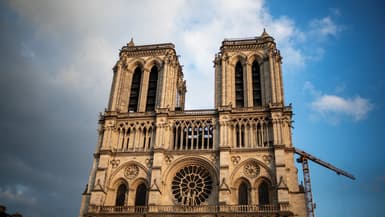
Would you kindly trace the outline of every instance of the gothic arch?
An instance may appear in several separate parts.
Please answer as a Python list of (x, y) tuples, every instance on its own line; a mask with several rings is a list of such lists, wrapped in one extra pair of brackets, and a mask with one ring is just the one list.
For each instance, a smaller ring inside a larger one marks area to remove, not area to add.
[(272, 174), (273, 174), (271, 170), (267, 165), (262, 162), (258, 160), (253, 158), (248, 158), (250, 159), (247, 159), (238, 164), (233, 170), (230, 176), (229, 177), (231, 181), (232, 182), (230, 182), (232, 186), (236, 186), (236, 181), (237, 181), (236, 177), (238, 177), (237, 174), (238, 173), (243, 169), (246, 164), (251, 163), (255, 163), (259, 166), (261, 171), (260, 172), (256, 177), (252, 178), (247, 178), (244, 176), (243, 176), (244, 178), (250, 180), (264, 175), (262, 174), (266, 174), (269, 179), (269, 180), (273, 178)]
[(140, 177), (136, 179), (133, 181), (132, 181), (131, 185), (131, 189), (136, 189), (139, 185), (143, 183), (148, 187), (149, 185), (147, 179), (143, 178), (144, 177)]
[(262, 106), (262, 80), (264, 79), (261, 79), (262, 75), (260, 63), (256, 60), (252, 62), (251, 67), (252, 88), (253, 105), (254, 107), (258, 106)]
[(141, 93), (141, 88), (143, 85), (143, 75), (144, 75), (143, 71), (143, 67), (142, 67), (138, 65), (134, 68), (133, 73), (131, 79), (130, 91), (128, 103), (128, 110), (129, 112), (133, 111), (134, 112), (138, 112), (140, 103)]
[(234, 55), (235, 56), (230, 57), (229, 64), (233, 67), (235, 67), (235, 64), (239, 61), (242, 65), (244, 67), (246, 66), (247, 60), (247, 56), (244, 54), (242, 53), (238, 53)]
[(129, 193), (129, 185), (127, 181), (123, 178), (118, 178), (120, 179), (117, 179), (107, 193), (107, 198), (112, 198), (112, 201), (109, 202), (114, 204), (112, 205), (119, 206), (123, 206), (127, 204)]
[(157, 66), (159, 71), (161, 71), (161, 70), (163, 66), (163, 60), (162, 60), (158, 57), (152, 57), (152, 58), (146, 61), (144, 65), (144, 69), (148, 71), (150, 71), (153, 66)]
[[(113, 183), (116, 183), (116, 180), (122, 179), (127, 180), (121, 177), (124, 177), (124, 170), (127, 166), (132, 165), (134, 165), (138, 167), (139, 169), (138, 176), (136, 177), (146, 179), (149, 177), (149, 172), (145, 166), (135, 161), (129, 161), (124, 163), (114, 170), (109, 177), (109, 178), (106, 183), (106, 186), (110, 186), (112, 189)], [(129, 181), (127, 182), (131, 182), (133, 181)]]
[(129, 185), (126, 179), (125, 179), (121, 177), (117, 179), (116, 179), (111, 186), (110, 190), (111, 189), (116, 190), (118, 188), (120, 184), (126, 184), (128, 188), (129, 186)]
[(145, 110), (146, 112), (149, 111), (154, 111), (156, 106), (157, 92), (158, 92), (160, 71), (160, 66), (156, 65), (153, 65), (150, 70), (149, 73), (148, 79), (147, 87)]
[(245, 82), (245, 78), (247, 78), (247, 76), (245, 72), (247, 71), (245, 66), (243, 65), (241, 61), (237, 61), (234, 68), (232, 70), (234, 73), (233, 80), (234, 78), (234, 84), (235, 90), (234, 94), (235, 98), (235, 106), (238, 107), (244, 107), (245, 105), (245, 97), (247, 100), (247, 95), (245, 89), (246, 91), (247, 86), (247, 82)]
[(215, 168), (215, 165), (208, 161), (206, 158), (198, 156), (193, 156), (195, 157), (182, 157), (176, 160), (171, 164), (168, 167), (165, 171), (164, 174), (166, 178), (167, 179), (180, 168), (189, 164), (199, 164), (205, 167), (209, 170), (211, 176), (212, 174), (213, 176), (213, 177), (217, 182), (218, 178), (218, 175)]
[(259, 63), (260, 66), (263, 62), (263, 53), (261, 51), (257, 51), (257, 52), (251, 54), (247, 56), (247, 64), (251, 65), (255, 60)]
[(252, 197), (251, 192), (252, 186), (249, 180), (243, 177), (239, 177), (234, 183), (234, 188), (236, 189), (235, 194), (237, 198), (237, 204), (240, 205), (247, 205), (252, 204)]
[(138, 178), (131, 184), (131, 188), (133, 191), (135, 196), (133, 199), (134, 205), (137, 206), (145, 206), (147, 203), (148, 192), (149, 186), (147, 180), (143, 178)]
[(127, 67), (131, 72), (135, 72), (133, 71), (138, 67), (140, 67), (143, 72), (145, 64), (146, 63), (144, 59), (140, 58), (135, 58), (135, 59), (129, 62), (126, 62)]
[(256, 197), (255, 197), (257, 201), (256, 202), (260, 205), (265, 205), (272, 204), (274, 200), (275, 202), (276, 195), (274, 195), (274, 188), (270, 178), (266, 178), (268, 177), (260, 176), (254, 183), (254, 187), (256, 190)]

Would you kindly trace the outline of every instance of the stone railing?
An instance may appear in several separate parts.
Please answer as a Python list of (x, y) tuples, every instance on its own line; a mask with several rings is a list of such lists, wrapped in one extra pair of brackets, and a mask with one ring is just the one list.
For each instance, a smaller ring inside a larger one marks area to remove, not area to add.
[(272, 205), (217, 205), (188, 206), (172, 205), (160, 205), (138, 206), (92, 206), (94, 205), (89, 206), (88, 213), (99, 214), (111, 214), (115, 213), (126, 214), (134, 214), (157, 213), (170, 213), (174, 214), (181, 213), (209, 213), (213, 214), (218, 213), (275, 213), (289, 211), (289, 204), (280, 204), (280, 206)]
[(179, 111), (175, 111), (175, 115), (183, 115), (181, 116), (188, 115), (192, 116), (203, 115), (213, 115), (217, 114), (217, 110), (213, 109), (206, 109), (202, 110), (196, 109), (198, 110), (187, 110)]

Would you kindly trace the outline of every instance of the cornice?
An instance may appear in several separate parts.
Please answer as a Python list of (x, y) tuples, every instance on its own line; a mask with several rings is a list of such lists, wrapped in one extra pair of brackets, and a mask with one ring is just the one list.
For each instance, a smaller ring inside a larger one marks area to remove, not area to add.
[(267, 48), (271, 48), (275, 47), (275, 43), (273, 38), (271, 37), (257, 37), (253, 38), (235, 39), (226, 39), (222, 42), (221, 51), (230, 51), (249, 50), (262, 49)]
[(142, 45), (140, 46), (125, 46), (120, 49), (120, 51), (119, 55), (122, 56), (122, 55), (129, 56), (136, 56), (134, 57), (143, 56), (157, 56), (171, 54), (176, 55), (176, 53), (174, 44), (170, 43), (165, 43), (163, 44)]

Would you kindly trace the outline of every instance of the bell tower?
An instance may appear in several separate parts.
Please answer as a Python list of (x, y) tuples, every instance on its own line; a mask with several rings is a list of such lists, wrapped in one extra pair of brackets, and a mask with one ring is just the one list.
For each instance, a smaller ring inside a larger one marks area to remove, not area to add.
[(281, 65), (281, 57), (273, 38), (264, 31), (260, 37), (235, 40), (229, 39), (223, 41), (219, 52), (215, 57), (215, 107), (231, 105), (232, 108), (253, 107), (258, 107), (265, 106), (269, 104), (280, 105), (284, 105)]
[[(221, 158), (227, 156), (230, 161), (220, 161), (220, 171), (221, 177), (226, 177), (226, 174), (231, 174), (240, 159), (260, 156), (261, 162), (254, 165), (271, 165), (272, 178), (266, 184), (266, 188), (274, 191), (267, 197), (251, 197), (243, 192), (247, 192), (253, 185), (246, 181), (235, 184), (238, 188), (238, 198), (231, 192), (219, 191), (219, 203), (228, 203), (237, 199), (239, 204), (243, 203), (247, 204), (254, 203), (262, 204), (266, 201), (277, 204), (282, 207), (291, 204), (293, 212), (297, 215), (305, 215), (303, 203), (304, 198), (297, 180), (297, 170), (293, 161), (294, 155), (291, 134), (292, 115), (291, 106), (285, 106), (283, 88), (281, 63), (282, 59), (273, 38), (264, 30), (261, 36), (252, 38), (226, 39), (222, 42), (219, 53), (215, 55), (214, 63), (215, 73), (215, 107), (218, 111), (219, 119), (220, 136), (218, 142)], [(256, 186), (258, 194), (263, 191), (265, 183)], [(251, 168), (253, 164), (248, 164), (243, 168)], [(247, 177), (248, 169), (243, 171)], [(227, 182), (227, 177), (222, 180)]]
[(149, 112), (166, 108), (171, 111), (184, 109), (184, 102), (186, 89), (186, 85), (183, 79), (182, 67), (179, 63), (173, 44), (169, 43), (165, 44), (148, 45), (140, 46), (135, 46), (132, 38), (129, 43), (120, 50), (120, 57), (113, 69), (114, 73), (108, 109), (111, 111), (123, 113), (126, 112)]

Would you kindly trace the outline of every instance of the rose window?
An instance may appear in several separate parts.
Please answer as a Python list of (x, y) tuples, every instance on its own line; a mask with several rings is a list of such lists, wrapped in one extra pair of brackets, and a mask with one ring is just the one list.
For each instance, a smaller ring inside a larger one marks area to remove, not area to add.
[(258, 165), (254, 162), (251, 162), (247, 164), (244, 167), (244, 172), (248, 177), (253, 178), (257, 177), (260, 171), (260, 169)]
[(135, 165), (130, 165), (126, 167), (124, 173), (124, 174), (128, 179), (132, 179), (136, 177), (138, 175), (139, 171), (139, 167)]
[(193, 206), (195, 205), (199, 205), (207, 200), (212, 190), (212, 183), (213, 185), (212, 179), (207, 169), (198, 165), (191, 165), (185, 167), (178, 171), (173, 179), (172, 184), (172, 192), (174, 197), (180, 204)]

